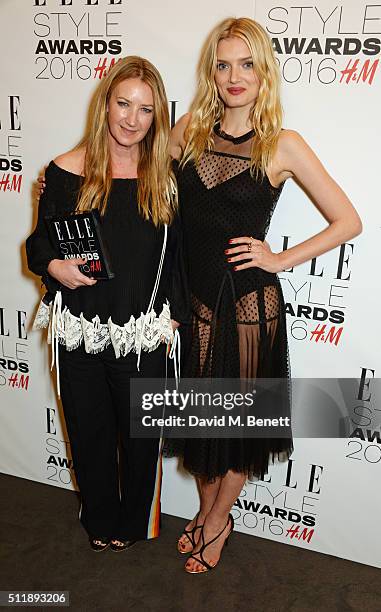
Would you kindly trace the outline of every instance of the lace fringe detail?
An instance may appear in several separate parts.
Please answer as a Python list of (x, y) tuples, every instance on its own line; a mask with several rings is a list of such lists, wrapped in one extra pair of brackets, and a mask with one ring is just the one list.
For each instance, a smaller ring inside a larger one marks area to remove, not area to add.
[[(84, 342), (85, 352), (92, 354), (99, 354), (112, 343), (116, 358), (123, 357), (131, 352), (138, 353), (141, 344), (141, 350), (148, 352), (154, 351), (162, 342), (169, 344), (173, 342), (174, 334), (172, 329), (169, 302), (164, 303), (161, 313), (157, 316), (155, 311), (151, 310), (147, 315), (141, 314), (137, 319), (132, 315), (127, 323), (121, 326), (114, 323), (110, 317), (107, 323), (101, 324), (98, 314), (90, 322), (84, 317), (83, 313), (78, 317), (72, 314), (66, 306), (62, 311), (61, 316), (55, 317), (54, 326), (54, 333), (52, 334), (52, 304), (47, 305), (41, 300), (33, 325), (33, 330), (48, 328), (48, 342), (51, 343), (52, 335), (69, 351), (73, 351)], [(142, 327), (144, 328), (143, 337), (141, 338)]]
[(46, 305), (41, 299), (34, 321), (32, 329), (35, 331), (36, 330), (47, 328), (49, 324), (51, 311), (51, 305)]
[(56, 365), (57, 393), (60, 398), (59, 344), (66, 346), (67, 350), (71, 351), (79, 347), (83, 340), (86, 353), (97, 354), (101, 352), (112, 343), (117, 358), (132, 351), (137, 354), (137, 370), (140, 371), (140, 363), (142, 351), (150, 352), (156, 349), (160, 343), (165, 342), (171, 346), (169, 356), (174, 362), (176, 385), (178, 387), (178, 378), (180, 374), (180, 338), (178, 330), (172, 331), (169, 303), (163, 304), (163, 308), (158, 318), (153, 309), (160, 281), (167, 243), (168, 231), (168, 226), (164, 224), (164, 235), (162, 249), (155, 282), (147, 311), (136, 320), (132, 315), (128, 323), (121, 326), (114, 324), (110, 317), (106, 324), (101, 324), (98, 314), (89, 322), (82, 313), (79, 317), (74, 316), (65, 305), (63, 309), (61, 290), (56, 292), (53, 303), (47, 306), (42, 300), (38, 309), (34, 324), (34, 329), (40, 329), (48, 326), (48, 340), (52, 346), (51, 371)]

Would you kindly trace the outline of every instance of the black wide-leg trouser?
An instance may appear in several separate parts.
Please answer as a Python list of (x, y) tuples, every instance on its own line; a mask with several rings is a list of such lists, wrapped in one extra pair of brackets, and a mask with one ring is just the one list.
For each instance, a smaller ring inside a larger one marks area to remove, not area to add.
[(98, 354), (87, 354), (82, 346), (72, 352), (60, 347), (60, 374), (61, 394), (66, 424), (70, 442), (75, 473), (82, 500), (80, 519), (90, 537), (117, 538), (123, 540), (149, 539), (159, 535), (161, 478), (161, 452), (159, 439), (147, 439), (129, 438), (130, 401), (130, 378), (157, 378), (165, 376), (165, 344), (150, 353), (142, 352), (139, 373), (137, 369), (137, 355), (132, 354), (116, 359), (113, 348), (109, 347)]

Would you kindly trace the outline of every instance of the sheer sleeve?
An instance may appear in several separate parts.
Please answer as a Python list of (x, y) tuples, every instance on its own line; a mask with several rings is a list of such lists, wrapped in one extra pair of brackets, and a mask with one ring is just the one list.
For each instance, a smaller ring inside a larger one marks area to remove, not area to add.
[(171, 317), (182, 325), (191, 323), (191, 312), (187, 272), (184, 258), (183, 239), (181, 224), (179, 216), (176, 216), (169, 229), (169, 240), (168, 247), (170, 254), (170, 269), (167, 296), (170, 303)]

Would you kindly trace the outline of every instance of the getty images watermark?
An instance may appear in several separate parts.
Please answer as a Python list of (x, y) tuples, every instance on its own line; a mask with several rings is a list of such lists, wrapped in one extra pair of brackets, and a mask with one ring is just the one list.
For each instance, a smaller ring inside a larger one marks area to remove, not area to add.
[(135, 437), (153, 437), (157, 436), (202, 438), (260, 437), (291, 437), (290, 402), (289, 385), (287, 380), (267, 380), (264, 385), (250, 379), (182, 379), (178, 389), (173, 381), (166, 381), (155, 379), (131, 381), (131, 435)]
[(381, 380), (375, 378), (365, 385), (362, 378), (264, 379), (188, 379), (183, 378), (177, 388), (175, 380), (153, 379), (132, 379), (130, 390), (130, 436), (135, 437), (151, 438), (158, 437), (185, 438), (287, 438), (291, 437), (312, 438), (331, 438), (371, 436), (381, 440)]
[[(185, 415), (167, 414), (163, 413), (161, 417), (149, 415), (142, 415), (141, 420), (143, 427), (198, 427), (202, 428), (239, 427), (245, 426), (252, 427), (290, 427), (290, 417), (260, 418), (252, 414), (215, 414), (211, 415), (211, 410), (216, 408), (231, 411), (238, 408), (248, 409), (255, 407), (256, 389), (246, 393), (218, 392), (197, 392), (192, 389), (187, 392), (166, 389), (163, 393), (143, 393), (141, 406), (143, 411), (151, 411), (160, 408), (166, 409), (170, 414), (174, 409)], [(200, 416), (194, 412), (207, 408), (209, 416)]]

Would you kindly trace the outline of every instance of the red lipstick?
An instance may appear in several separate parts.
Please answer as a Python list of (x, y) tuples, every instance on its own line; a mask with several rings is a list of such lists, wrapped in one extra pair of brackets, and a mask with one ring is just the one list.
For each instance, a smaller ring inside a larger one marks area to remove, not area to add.
[(245, 88), (239, 87), (231, 87), (226, 90), (232, 95), (239, 95), (245, 91)]

